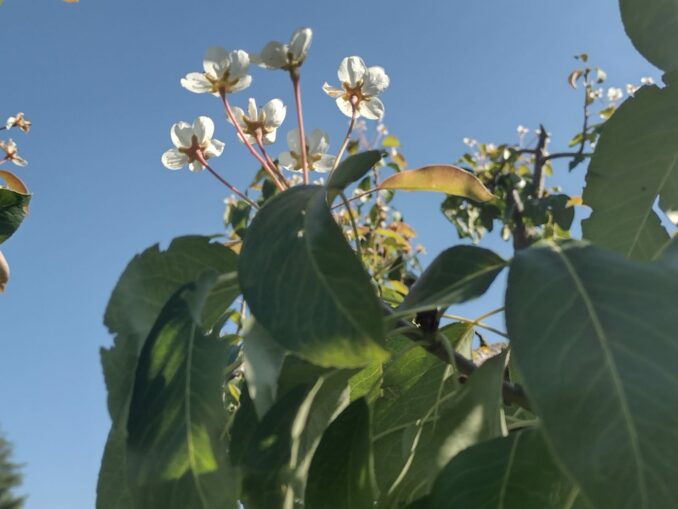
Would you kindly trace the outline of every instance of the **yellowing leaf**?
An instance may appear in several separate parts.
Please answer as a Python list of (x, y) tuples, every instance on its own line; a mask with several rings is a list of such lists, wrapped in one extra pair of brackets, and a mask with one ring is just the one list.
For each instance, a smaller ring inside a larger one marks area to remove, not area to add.
[(0, 250), (0, 293), (4, 292), (5, 287), (9, 279), (10, 272), (8, 264), (4, 256)]
[(80, 1), (78, 0), (64, 0), (64, 2), (69, 3), (77, 3)]
[(30, 194), (27, 188), (23, 182), (17, 176), (10, 172), (5, 170), (0, 170), (0, 179), (4, 180), (8, 189), (17, 192), (24, 194)]
[(383, 189), (413, 191), (426, 191), (441, 192), (451, 195), (465, 197), (480, 202), (484, 202), (492, 200), (496, 197), (484, 186), (480, 180), (471, 173), (455, 166), (449, 165), (433, 165), (414, 170), (409, 170), (394, 174), (383, 181), (379, 188)]

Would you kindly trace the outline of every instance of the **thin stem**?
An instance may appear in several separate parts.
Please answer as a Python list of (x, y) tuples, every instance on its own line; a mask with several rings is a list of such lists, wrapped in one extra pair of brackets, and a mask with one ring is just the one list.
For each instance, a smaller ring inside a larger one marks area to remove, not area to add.
[(5, 126), (0, 126), (0, 131), (5, 130), (8, 128)]
[(506, 309), (503, 305), (502, 307), (497, 308), (490, 311), (476, 318), (475, 321), (478, 322), (482, 321), (484, 319), (494, 315), (502, 312)]
[[(363, 198), (362, 197), (380, 190), (381, 189), (375, 188), (373, 188), (369, 190), (354, 196), (347, 200), (348, 203), (352, 202), (361, 198)], [(344, 206), (341, 202), (340, 204), (333, 206), (332, 209), (333, 210), (337, 208)]]
[(276, 175), (279, 180), (284, 184), (285, 188), (289, 188), (289, 185), (287, 181), (284, 177), (279, 171), (277, 167), (266, 151), (264, 146), (262, 137), (261, 132), (257, 130), (256, 142), (259, 149), (262, 155), (265, 159), (270, 168)]
[[(352, 114), (347, 133), (336, 157), (332, 170), (332, 172), (336, 169), (345, 151), (350, 140), (350, 136), (353, 130), (355, 124), (356, 118), (356, 110), (354, 98), (352, 98)], [(331, 178), (331, 172), (330, 175)]]
[(298, 69), (294, 68), (290, 73), (293, 85), (299, 134), (299, 145), (301, 152), (301, 159), (303, 175), (303, 181), (306, 186), (309, 182), (306, 143), (303, 118), (300, 87), (300, 77), (298, 73)]
[(363, 258), (360, 243), (360, 238), (358, 232), (357, 226), (355, 220), (352, 209), (351, 209), (347, 199), (343, 192), (341, 192), (340, 196), (347, 211), (352, 228), (355, 240), (356, 250), (361, 262)]
[(247, 139), (235, 116), (227, 99), (225, 94), (222, 94), (222, 101), (228, 117), (236, 130), (239, 137), (242, 142), (259, 163), (269, 175), (280, 191), (284, 191), (285, 189), (283, 185), (268, 166), (267, 162), (257, 153)]
[(216, 171), (211, 168), (205, 159), (202, 151), (198, 150), (196, 153), (196, 158), (213, 176), (234, 193), (254, 208), (258, 210), (259, 206), (253, 201), (243, 193), (218, 174)]
[(499, 335), (509, 340), (508, 334), (489, 325), (477, 320), (471, 320), (467, 318), (458, 315), (450, 314), (443, 314), (443, 317), (448, 318), (455, 320), (473, 325), (489, 331)]

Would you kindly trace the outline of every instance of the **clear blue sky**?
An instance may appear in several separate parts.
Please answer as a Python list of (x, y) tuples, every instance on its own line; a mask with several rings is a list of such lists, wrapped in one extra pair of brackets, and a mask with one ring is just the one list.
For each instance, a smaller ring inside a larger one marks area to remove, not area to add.
[[(29, 494), (28, 509), (93, 509), (99, 461), (109, 426), (98, 349), (111, 341), (101, 319), (110, 292), (130, 257), (148, 246), (187, 233), (221, 232), (224, 192), (207, 173), (169, 172), (160, 165), (160, 154), (171, 146), (168, 133), (171, 123), (203, 114), (222, 119), (218, 100), (189, 93), (178, 86), (181, 75), (199, 69), (205, 48), (214, 45), (257, 51), (270, 39), (286, 40), (296, 26), (312, 26), (315, 36), (302, 79), (307, 128), (326, 128), (336, 151), (347, 121), (320, 89), (324, 80), (335, 82), (337, 65), (344, 56), (359, 54), (370, 65), (383, 65), (391, 78), (391, 87), (383, 96), (389, 130), (400, 138), (411, 166), (455, 160), (461, 153), (463, 136), (498, 142), (514, 139), (517, 123), (533, 128), (542, 121), (553, 134), (557, 146), (580, 127), (580, 98), (565, 85), (573, 54), (586, 51), (609, 72), (610, 85), (621, 86), (657, 72), (637, 54), (623, 33), (615, 0), (572, 0), (565, 2), (534, 0), (416, 1), (346, 0), (342, 2), (300, 1), (114, 1), (87, 0), (71, 5), (58, 1), (6, 0), (0, 8), (2, 67), (0, 118), (22, 110), (35, 123), (31, 134), (13, 133), (30, 165), (18, 171), (35, 194), (30, 215), (19, 232), (2, 247), (12, 267), (12, 281), (0, 301), (0, 425), (15, 445), (16, 460), (26, 463), (24, 491)], [(409, 195), (398, 204), (432, 255), (456, 241), (454, 230), (438, 213), (439, 197)], [(213, 165), (237, 184), (246, 184), (254, 167), (226, 123), (217, 121), (217, 137), (227, 143), (225, 154)], [(232, 99), (243, 106), (250, 94), (262, 103), (275, 96), (289, 103), (291, 94), (285, 74), (254, 70), (254, 86)], [(569, 191), (580, 189), (583, 167), (565, 180)], [(476, 303), (461, 310), (471, 316), (490, 306)], [(501, 299), (501, 288), (495, 288), (490, 297)]]

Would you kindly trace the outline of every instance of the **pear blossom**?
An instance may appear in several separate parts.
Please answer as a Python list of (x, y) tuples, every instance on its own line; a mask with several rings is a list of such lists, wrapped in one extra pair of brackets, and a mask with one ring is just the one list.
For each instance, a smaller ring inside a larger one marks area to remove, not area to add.
[(524, 126), (523, 125), (519, 125), (517, 128), (517, 132), (520, 138), (524, 137), (525, 135), (529, 133), (530, 130)]
[(224, 147), (224, 143), (212, 138), (214, 131), (214, 123), (208, 116), (198, 116), (192, 125), (182, 121), (174, 124), (170, 131), (171, 139), (175, 147), (165, 152), (161, 159), (164, 166), (169, 169), (176, 170), (188, 165), (190, 170), (195, 172), (203, 170), (203, 165), (199, 162), (198, 151), (205, 160), (222, 154)]
[(4, 127), (9, 130), (13, 127), (16, 127), (26, 133), (28, 133), (32, 124), (29, 120), (25, 119), (23, 112), (19, 112), (14, 116), (9, 116)]
[(624, 94), (621, 88), (609, 88), (607, 91), (607, 97), (608, 101), (613, 102), (615, 102), (623, 98), (623, 94)]
[[(327, 172), (331, 170), (335, 161), (335, 157), (326, 153), (329, 147), (329, 139), (326, 133), (320, 129), (314, 129), (305, 139), (307, 153), (308, 169), (320, 172)], [(278, 158), (280, 165), (287, 170), (297, 172), (302, 172), (302, 167), (301, 152), (299, 144), (299, 130), (296, 128), (287, 133), (287, 139), (289, 151), (281, 153)]]
[(252, 79), (247, 73), (250, 62), (249, 54), (242, 50), (229, 51), (220, 47), (212, 47), (207, 50), (203, 62), (204, 73), (196, 72), (187, 74), (181, 81), (181, 85), (188, 90), (195, 93), (210, 93), (216, 96), (221, 96), (231, 93), (241, 91), (250, 86)]
[(292, 35), (288, 44), (284, 44), (277, 41), (272, 41), (268, 43), (258, 55), (252, 54), (251, 59), (252, 63), (267, 69), (281, 69), (291, 71), (300, 67), (303, 63), (307, 55), (311, 44), (312, 36), (312, 29), (303, 27), (297, 29)]
[(626, 86), (626, 93), (629, 95), (634, 95), (636, 91), (637, 91), (639, 87), (637, 85), (628, 83)]
[(642, 77), (640, 80), (641, 84), (646, 85), (652, 85), (654, 84), (654, 80), (652, 77), (646, 76), (647, 77)]
[[(240, 107), (233, 107), (234, 117), (246, 136), (247, 141), (251, 144), (255, 144), (259, 136), (261, 137), (263, 144), (271, 144), (275, 142), (277, 130), (281, 125), (286, 115), (286, 107), (280, 99), (274, 99), (265, 104), (259, 111), (257, 108), (256, 102), (254, 98), (250, 98), (248, 104), (248, 110), (246, 114)], [(228, 122), (232, 123), (232, 119), (228, 118)]]
[(373, 120), (378, 120), (382, 118), (384, 113), (384, 104), (376, 97), (389, 86), (390, 80), (382, 67), (377, 66), (367, 67), (362, 59), (357, 56), (352, 56), (343, 59), (338, 69), (338, 78), (342, 85), (341, 89), (332, 87), (327, 82), (323, 86), (323, 90), (331, 97), (336, 98), (336, 104), (345, 115), (352, 117), (355, 113), (356, 118), (360, 116)]
[(11, 139), (6, 142), (0, 139), (0, 148), (5, 154), (4, 158), (0, 158), (0, 163), (4, 161), (10, 161), (16, 165), (23, 167), (28, 164), (26, 160), (19, 156), (17, 152), (18, 150), (16, 143)]

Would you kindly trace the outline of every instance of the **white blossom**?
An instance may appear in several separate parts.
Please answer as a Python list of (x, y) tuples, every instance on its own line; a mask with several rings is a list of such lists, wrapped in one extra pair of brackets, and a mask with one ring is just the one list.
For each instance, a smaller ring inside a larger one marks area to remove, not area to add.
[(0, 158), (0, 162), (1, 160), (10, 161), (15, 165), (23, 167), (27, 165), (27, 161), (18, 155), (18, 149), (16, 144), (11, 138), (6, 142), (0, 139), (0, 148), (5, 154), (4, 158)]
[(346, 116), (351, 117), (355, 114), (356, 117), (362, 116), (368, 119), (375, 120), (382, 119), (384, 112), (384, 104), (376, 97), (389, 86), (390, 80), (382, 67), (376, 66), (368, 68), (360, 57), (352, 56), (343, 59), (338, 69), (338, 78), (342, 85), (341, 89), (332, 87), (327, 82), (323, 86), (323, 90), (331, 97), (336, 98), (336, 103), (339, 108)]
[[(255, 145), (258, 136), (261, 136), (263, 144), (271, 144), (275, 142), (276, 138), (277, 130), (283, 122), (286, 115), (286, 107), (280, 99), (274, 99), (265, 104), (259, 111), (257, 108), (256, 102), (254, 98), (250, 98), (248, 102), (248, 110), (246, 114), (240, 107), (233, 107), (234, 116), (240, 127), (245, 134), (248, 142)], [(233, 123), (229, 117), (228, 122)]]
[(646, 76), (648, 77), (642, 77), (640, 80), (641, 84), (646, 85), (652, 85), (654, 84), (654, 80), (652, 77)]
[(196, 72), (187, 74), (181, 81), (181, 85), (188, 90), (195, 93), (212, 93), (215, 97), (244, 90), (251, 84), (252, 78), (247, 73), (250, 61), (248, 54), (242, 50), (229, 51), (220, 47), (212, 47), (207, 50), (203, 62), (204, 73)]
[(291, 70), (300, 67), (303, 63), (307, 55), (311, 44), (312, 36), (312, 30), (309, 28), (298, 28), (292, 35), (288, 44), (284, 44), (277, 41), (271, 41), (264, 47), (260, 54), (251, 54), (251, 62), (263, 68), (272, 69), (278, 69)]
[(523, 125), (519, 125), (517, 128), (517, 132), (519, 136), (521, 138), (528, 134), (530, 130), (524, 126)]
[[(335, 157), (326, 153), (329, 147), (329, 139), (326, 133), (320, 129), (314, 129), (310, 134), (306, 136), (305, 145), (306, 143), (308, 169), (320, 172), (327, 172), (331, 170), (335, 161)], [(299, 132), (296, 128), (287, 133), (287, 139), (289, 151), (281, 153), (278, 158), (280, 165), (284, 168), (290, 171), (298, 172), (302, 171), (302, 167)]]
[(623, 90), (620, 88), (609, 88), (607, 91), (607, 97), (608, 101), (614, 102), (618, 101), (622, 99), (624, 94)]
[(191, 171), (197, 172), (203, 170), (203, 166), (199, 161), (198, 150), (206, 160), (212, 157), (218, 157), (223, 152), (224, 143), (212, 137), (214, 133), (214, 123), (208, 116), (198, 116), (192, 125), (183, 121), (174, 124), (170, 131), (171, 139), (175, 147), (165, 152), (161, 159), (164, 166), (172, 170), (177, 170), (187, 165)]
[(465, 137), (463, 139), (463, 143), (469, 147), (473, 147), (478, 144), (477, 140), (471, 138)]
[(13, 127), (16, 127), (26, 133), (28, 133), (32, 124), (29, 120), (25, 119), (23, 112), (19, 112), (14, 116), (9, 116), (5, 124), (5, 128), (9, 130)]

